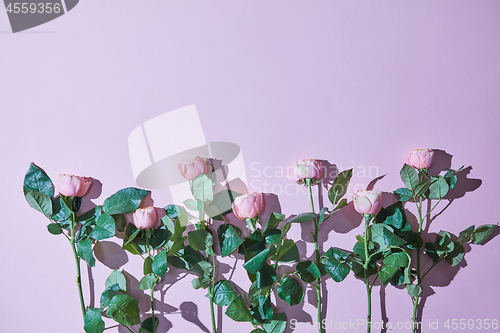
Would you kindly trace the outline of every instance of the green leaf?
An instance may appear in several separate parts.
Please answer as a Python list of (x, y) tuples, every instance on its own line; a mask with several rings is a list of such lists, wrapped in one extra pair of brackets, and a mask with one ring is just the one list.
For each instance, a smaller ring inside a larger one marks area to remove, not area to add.
[(105, 213), (109, 215), (120, 214), (125, 214), (134, 212), (140, 206), (142, 199), (150, 192), (145, 190), (130, 187), (120, 190), (106, 199), (103, 204), (102, 208)]
[(340, 282), (344, 280), (350, 272), (350, 268), (348, 264), (346, 263), (341, 262), (338, 260), (333, 256), (328, 258), (324, 264), (324, 267), (326, 271), (332, 278), (335, 282)]
[(182, 207), (176, 205), (170, 204), (171, 205), (167, 205), (164, 209), (166, 213), (166, 214), (169, 218), (174, 220), (178, 218), (182, 213), (183, 209)]
[(100, 298), (100, 305), (103, 309), (107, 307), (114, 296), (121, 294), (123, 294), (124, 293), (120, 291), (120, 286), (119, 288), (118, 284), (114, 284), (103, 291)]
[(261, 329), (257, 328), (253, 330), (249, 333), (265, 333), (267, 332)]
[(282, 279), (278, 285), (277, 290), (277, 295), (291, 306), (299, 304), (302, 302), (304, 295), (303, 289), (300, 283), (295, 279), (291, 277), (286, 277)]
[(475, 225), (472, 226), (460, 232), (457, 242), (458, 243), (462, 244), (464, 243), (468, 243), (471, 239), (474, 232)]
[(479, 245), (483, 245), (491, 234), (493, 233), (497, 226), (492, 224), (487, 224), (489, 225), (483, 225), (479, 227), (474, 231), (472, 236), (471, 239), (473, 243)]
[(378, 276), (380, 280), (384, 285), (385, 286), (389, 283), (399, 269), (398, 267), (387, 265), (383, 265), (379, 272), (378, 271)]
[(400, 231), (411, 231), (411, 227), (407, 222), (402, 202), (399, 201), (387, 207), (382, 209), (375, 219), (376, 223), (382, 223)]
[(276, 271), (272, 266), (265, 264), (258, 272), (257, 270), (256, 277), (257, 287), (260, 288), (265, 288), (273, 285), (273, 283), (277, 281), (277, 276)]
[(43, 193), (34, 191), (26, 190), (25, 193), (25, 197), (29, 205), (36, 210), (40, 212), (49, 218), (53, 215), (52, 206), (52, 202), (49, 196)]
[(60, 224), (58, 223), (51, 223), (47, 225), (48, 232), (54, 235), (57, 235), (62, 233), (63, 231)]
[(201, 229), (200, 229), (188, 232), (188, 242), (191, 247), (196, 250), (200, 251), (204, 251), (208, 248), (209, 248), (213, 245), (213, 241), (212, 236), (208, 231)]
[(415, 196), (420, 197), (418, 196), (423, 196), (429, 188), (432, 183), (432, 179), (428, 179), (418, 184), (414, 191), (415, 192)]
[(239, 193), (234, 191), (228, 190), (223, 190), (213, 194), (213, 201), (206, 208), (206, 212), (212, 219), (224, 221), (223, 215), (229, 214), (232, 210), (232, 204), (235, 198), (242, 195)]
[(260, 296), (258, 296), (259, 303), (258, 308), (259, 313), (260, 315), (263, 319), (272, 320), (273, 318), (273, 310), (271, 301), (270, 297)]
[(310, 283), (317, 280), (321, 277), (321, 273), (319, 269), (315, 263), (309, 260), (308, 261), (304, 261), (297, 264), (296, 269), (297, 272), (300, 278), (307, 283)]
[(444, 176), (449, 186), (450, 190), (454, 188), (456, 184), (457, 180), (457, 176), (455, 176), (452, 170), (448, 169)]
[(152, 273), (153, 273), (152, 266), (153, 260), (154, 259), (149, 256), (144, 260), (143, 269), (143, 274), (146, 275)]
[(247, 252), (252, 254), (251, 256), (255, 255), (255, 254), (259, 253), (266, 248), (266, 244), (264, 240), (260, 231), (261, 230), (256, 230), (248, 237), (247, 237), (244, 243), (244, 246)]
[(277, 228), (280, 222), (283, 222), (286, 218), (286, 216), (282, 214), (276, 212), (272, 212), (266, 224), (263, 232), (265, 233), (266, 231)]
[(154, 318), (155, 322), (155, 326), (157, 330), (159, 322), (159, 321), (158, 317), (154, 316), (156, 317), (150, 317), (146, 318), (141, 324), (141, 328), (139, 329), (139, 333), (154, 333), (153, 324), (153, 318)]
[(364, 242), (362, 242), (358, 240), (358, 241), (353, 247), (353, 251), (364, 263), (366, 260), (364, 249)]
[(390, 246), (400, 246), (406, 244), (404, 240), (394, 234), (391, 227), (383, 224), (374, 224), (369, 227), (369, 235), (371, 231), (371, 240), (379, 245), (382, 251)]
[(395, 253), (394, 253), (387, 256), (382, 262), (386, 265), (397, 267), (407, 267), (409, 264), (409, 259), (407, 254), (403, 251)]
[(188, 199), (183, 202), (186, 207), (191, 210), (196, 211), (198, 210), (198, 206), (196, 201), (192, 199)]
[(273, 318), (270, 323), (265, 323), (262, 325), (266, 333), (282, 333), (285, 331), (287, 324), (287, 318), (285, 313), (274, 313)]
[(238, 322), (246, 322), (246, 321), (250, 322), (254, 319), (253, 318), (244, 301), (242, 297), (243, 296), (237, 296), (229, 305), (225, 313), (228, 317)]
[(414, 191), (417, 186), (419, 183), (419, 177), (417, 171), (412, 167), (407, 164), (405, 164), (402, 169), (401, 168), (400, 175), (402, 180), (405, 185), (409, 190)]
[(167, 231), (165, 226), (160, 227), (153, 230), (152, 235), (149, 241), (150, 246), (154, 249), (156, 250), (166, 244), (167, 240), (169, 239), (169, 235)]
[(342, 199), (332, 211), (333, 212), (338, 210), (348, 205), (347, 199), (343, 198), (345, 199)]
[[(123, 246), (124, 248), (133, 242), (137, 236), (141, 233), (141, 229), (140, 228), (136, 228), (133, 224), (129, 224), (125, 233), (124, 242)], [(134, 229), (135, 227), (135, 229), (130, 235), (129, 232)]]
[(348, 169), (350, 170), (345, 170), (340, 173), (335, 179), (332, 184), (328, 192), (328, 197), (332, 204), (337, 204), (340, 199), (346, 194), (352, 174), (353, 169)]
[(24, 192), (29, 191), (42, 193), (46, 195), (51, 199), (54, 195), (54, 188), (51, 180), (45, 172), (40, 168), (33, 163), (32, 162), (26, 174), (24, 179), (23, 188)]
[(281, 231), (278, 229), (270, 229), (265, 232), (264, 237), (266, 244), (276, 244), (280, 243), (282, 236)]
[(383, 234), (385, 241), (385, 243), (391, 246), (401, 246), (406, 244), (406, 241), (394, 234), (393, 231), (388, 228), (384, 228), (383, 230)]
[(192, 182), (192, 192), (195, 198), (200, 201), (204, 203), (213, 201), (213, 189), (212, 180), (202, 173), (195, 178)]
[(212, 270), (212, 266), (209, 262), (205, 261), (200, 261), (190, 267), (189, 270), (190, 273), (200, 276), (209, 276)]
[(303, 213), (299, 214), (288, 221), (286, 222), (291, 223), (303, 223), (311, 220), (312, 219), (317, 217), (318, 215), (312, 212), (308, 212), (310, 213)]
[[(51, 218), (56, 221), (60, 222), (68, 220), (70, 218), (72, 211), (67, 206), (60, 196), (59, 196), (52, 199), (52, 212), (53, 214)], [(94, 214), (93, 215), (94, 208), (91, 212), (92, 218)], [(77, 217), (77, 221), (80, 221), (81, 217)], [(89, 212), (85, 213), (89, 215)], [(81, 214), (84, 215), (86, 214)]]
[(106, 312), (107, 316), (113, 319), (119, 323), (123, 325), (131, 326), (141, 324), (138, 304), (136, 300), (130, 296), (125, 294), (123, 295), (117, 295), (113, 297), (110, 303)]
[(213, 301), (216, 305), (221, 306), (227, 306), (231, 304), (231, 302), (239, 295), (236, 291), (231, 281), (225, 280), (220, 280), (215, 284), (214, 288), (214, 292)]
[(166, 273), (168, 268), (167, 263), (167, 251), (164, 250), (160, 252), (154, 257), (152, 264), (152, 269), (155, 274), (161, 277), (162, 276)]
[(436, 238), (435, 247), (436, 253), (439, 257), (453, 251), (455, 247), (453, 242), (449, 233), (441, 230), (437, 235)]
[(219, 243), (221, 247), (221, 253), (222, 257), (226, 257), (244, 243), (244, 239), (243, 239), (238, 231), (234, 226), (227, 224), (223, 224), (219, 226), (218, 231)]
[(433, 261), (435, 264), (439, 259), (439, 255), (437, 255), (436, 250), (435, 244), (430, 242), (426, 242), (425, 245), (425, 252)]
[(97, 308), (90, 308), (86, 310), (86, 311), (84, 319), (84, 329), (86, 333), (100, 333), (104, 332), (105, 328), (105, 324), (101, 316), (101, 309)]
[(407, 290), (409, 295), (413, 297), (417, 297), (420, 296), (421, 292), (422, 292), (422, 288), (420, 286), (411, 284), (412, 285), (407, 285)]
[(319, 217), (318, 224), (319, 226), (325, 219), (325, 214), (328, 210), (328, 208), (327, 207), (323, 207), (320, 211), (319, 213)]
[(88, 238), (87, 239), (79, 241), (77, 244), (77, 252), (78, 256), (84, 260), (90, 267), (94, 267), (95, 265), (95, 260), (92, 249), (92, 240)]
[(96, 221), (96, 225), (92, 231), (89, 236), (90, 237), (96, 240), (101, 240), (113, 237), (116, 233), (115, 221), (111, 215), (105, 214), (101, 214)]
[(258, 299), (259, 295), (267, 295), (270, 289), (270, 287), (268, 287), (260, 288), (257, 281), (254, 281), (251, 285), (248, 292), (248, 299), (250, 303), (253, 307), (257, 307), (259, 303)]
[(350, 255), (350, 253), (345, 251), (338, 248), (331, 247), (324, 255), (325, 256), (329, 257), (333, 256), (335, 259), (340, 260), (344, 260), (345, 262)]
[(403, 202), (406, 201), (410, 200), (412, 197), (412, 192), (407, 188), (400, 188), (396, 190), (395, 189), (394, 194), (395, 196), (398, 200)]
[(105, 288), (108, 288), (116, 284), (119, 286), (120, 290), (126, 291), (127, 289), (126, 281), (125, 277), (121, 272), (116, 269), (115, 268), (111, 274), (110, 274), (105, 283)]
[(451, 252), (446, 255), (445, 259), (452, 267), (458, 265), (463, 260), (465, 252), (463, 245), (459, 245)]
[(145, 275), (140, 281), (138, 286), (140, 290), (149, 290), (153, 288), (155, 286), (157, 279), (156, 275), (153, 273), (152, 273)]
[(281, 246), (279, 247), (278, 260), (280, 262), (285, 262), (289, 263), (292, 262), (296, 262), (300, 260), (299, 252), (295, 242), (292, 240), (288, 239), (284, 239), (282, 242)]
[(253, 257), (245, 263), (244, 263), (243, 267), (250, 273), (254, 275), (263, 267), (270, 253), (270, 248), (266, 248), (266, 249), (262, 251)]
[(446, 195), (449, 190), (449, 186), (445, 179), (441, 176), (436, 176), (438, 177), (432, 177), (433, 182), (432, 183), (429, 187), (429, 193), (428, 198), (431, 199), (441, 199)]

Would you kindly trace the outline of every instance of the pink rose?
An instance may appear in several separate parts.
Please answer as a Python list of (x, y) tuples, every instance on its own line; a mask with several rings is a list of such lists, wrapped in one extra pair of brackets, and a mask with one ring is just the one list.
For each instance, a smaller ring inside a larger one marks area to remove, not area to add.
[(294, 175), (297, 183), (301, 183), (308, 178), (313, 180), (318, 181), (322, 178), (323, 172), (322, 161), (315, 159), (307, 159), (301, 160), (296, 162), (295, 169), (295, 173)]
[(377, 215), (382, 207), (382, 192), (374, 190), (361, 190), (353, 193), (353, 201), (354, 207), (357, 212), (361, 214), (370, 214)]
[(150, 206), (149, 207), (139, 208), (133, 213), (133, 222), (136, 227), (142, 229), (148, 229), (153, 227), (156, 223), (156, 213), (154, 207)]
[(263, 208), (263, 197), (262, 193), (258, 193), (252, 192), (254, 193), (249, 193), (238, 197), (234, 199), (233, 206), (233, 211), (238, 219), (243, 220), (249, 218), (254, 218), (259, 215)]
[(431, 149), (427, 148), (423, 149), (416, 149), (409, 154), (407, 162), (408, 164), (416, 169), (427, 169), (432, 165), (434, 157), (434, 153)]
[(178, 166), (179, 170), (181, 174), (185, 179), (192, 180), (202, 173), (208, 175), (213, 169), (211, 165), (207, 165), (207, 159), (197, 156), (192, 160), (187, 160), (183, 159), (181, 163)]
[(60, 194), (69, 197), (83, 197), (88, 190), (91, 183), (91, 179), (90, 178), (71, 175), (65, 174), (60, 174), (57, 183), (57, 188)]

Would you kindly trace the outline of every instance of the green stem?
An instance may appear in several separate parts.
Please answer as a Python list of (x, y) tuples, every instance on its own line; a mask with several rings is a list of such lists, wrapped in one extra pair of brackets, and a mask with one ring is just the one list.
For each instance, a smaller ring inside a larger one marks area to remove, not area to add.
[(415, 333), (416, 331), (416, 325), (415, 325), (417, 317), (417, 313), (418, 307), (419, 297), (417, 296), (414, 301), (413, 310), (413, 320), (412, 329), (412, 333)]
[(210, 306), (211, 316), (212, 328), (212, 332), (215, 333), (217, 332), (216, 329), (215, 315), (214, 308), (213, 296), (215, 283), (215, 255), (212, 255), (212, 269), (211, 284), (209, 292)]
[(80, 257), (78, 256), (75, 244), (75, 216), (74, 212), (72, 212), (70, 224), (71, 231), (71, 235), (70, 244), (72, 248), (73, 253), (76, 265), (77, 276), (76, 277), (76, 281), (78, 288), (81, 308), (83, 320), (85, 321), (85, 307), (82, 289), (81, 284)]
[(365, 269), (365, 280), (367, 295), (368, 310), (367, 315), (367, 333), (370, 333), (371, 327), (371, 289), (369, 283), (369, 279), (367, 275), (367, 271)]
[[(322, 324), (321, 293), (321, 275), (317, 281), (317, 315), (318, 327), (319, 333), (323, 332)], [(317, 218), (314, 218), (314, 225), (315, 229), (313, 237), (314, 241), (316, 258), (316, 262), (319, 267), (320, 261), (320, 251), (318, 241), (318, 235), (319, 227), (317, 222)], [(315, 213), (311, 184), (311, 179), (305, 179), (305, 182), (309, 190), (309, 194), (312, 212)]]
[(368, 265), (369, 267), (370, 258), (368, 254), (368, 236), (367, 232), (369, 223), (371, 219), (371, 215), (367, 214), (364, 214), (365, 222), (365, 239), (364, 243), (365, 255), (364, 272), (366, 289), (367, 293), (367, 301), (368, 305), (367, 314), (367, 333), (370, 333), (371, 329), (371, 290), (367, 273)]
[(155, 333), (156, 331), (156, 321), (155, 316), (154, 299), (154, 290), (156, 285), (156, 281), (155, 279), (155, 283), (151, 289), (151, 293), (150, 291), (151, 297), (151, 303), (152, 315), (152, 319), (153, 331), (151, 332)]
[[(151, 309), (152, 315), (152, 321), (153, 329), (152, 333), (155, 333), (156, 331), (155, 309), (154, 306), (154, 291), (156, 284), (158, 280), (158, 276), (155, 275), (156, 277), (155, 281), (152, 288), (151, 287), (150, 294)], [(153, 257), (151, 255), (151, 251), (149, 243), (149, 238), (147, 234), (146, 235), (146, 245), (148, 256), (149, 258)]]
[[(428, 214), (422, 217), (422, 197), (420, 196), (418, 202), (414, 201), (417, 207), (419, 218), (419, 222), (418, 235), (420, 239), (424, 219)], [(414, 298), (413, 308), (412, 329), (412, 333), (415, 333), (416, 326), (415, 324), (417, 319), (417, 315), (419, 300), (418, 296)], [(417, 285), (420, 286), (422, 282), (421, 270), (420, 263), (421, 251), (421, 247), (417, 247)]]

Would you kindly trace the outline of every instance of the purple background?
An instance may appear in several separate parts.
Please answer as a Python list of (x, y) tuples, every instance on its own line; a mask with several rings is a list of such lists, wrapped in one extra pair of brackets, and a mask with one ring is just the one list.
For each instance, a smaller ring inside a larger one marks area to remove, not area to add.
[[(101, 195), (91, 199), (96, 205), (120, 188), (135, 186), (129, 162), (127, 140), (129, 133), (143, 122), (171, 110), (192, 104), (197, 106), (207, 141), (228, 141), (240, 144), (253, 190), (266, 180), (277, 192), (291, 182), (275, 172), (303, 158), (322, 158), (344, 169), (355, 166), (354, 184), (364, 188), (376, 177), (385, 175), (374, 188), (389, 192), (401, 186), (399, 171), (411, 149), (425, 147), (444, 150), (452, 156), (451, 167), (472, 166), (467, 178), (483, 180), (480, 187), (456, 200), (431, 226), (431, 233), (443, 229), (456, 233), (473, 224), (499, 223), (496, 211), (499, 184), (497, 171), (500, 116), (500, 2), (494, 0), (372, 1), (366, 0), (346, 1), (124, 1), (82, 1), (74, 10), (58, 19), (22, 33), (12, 35), (5, 11), (0, 10), (0, 87), (3, 226), (0, 235), (2, 254), (0, 258), (2, 294), (0, 305), (2, 332), (79, 332), (82, 325), (71, 250), (64, 238), (46, 233), (47, 220), (27, 206), (21, 190), (23, 176), (32, 161), (43, 167), (53, 179), (60, 173), (90, 176), (103, 182)], [(466, 266), (451, 272), (444, 262), (431, 277), (435, 294), (427, 299), (424, 312), (424, 327), (438, 319), (440, 329), (447, 319), (498, 319), (500, 236), (483, 246), (475, 246), (465, 255)], [(205, 291), (192, 290), (189, 275), (155, 298), (164, 297), (162, 331), (179, 332), (183, 328), (195, 332), (211, 325)], [(328, 279), (327, 319), (338, 323), (366, 318), (364, 284), (351, 275), (340, 285)], [(330, 221), (332, 229), (322, 248), (336, 246), (351, 249), (356, 235), (362, 233), (361, 217), (348, 208)], [(393, 324), (411, 320), (412, 305), (406, 291), (388, 287), (386, 291), (387, 316)], [(287, 215), (309, 210), (308, 198), (302, 194), (280, 194), (282, 211)], [(299, 322), (315, 317), (314, 298), (306, 297), (305, 305), (287, 309), (289, 319), (296, 315)], [(97, 300), (111, 269), (99, 261), (93, 272)], [(138, 279), (142, 277), (141, 261), (131, 256), (113, 261), (127, 263), (119, 267)], [(183, 318), (181, 303), (190, 302), (196, 305), (200, 322), (196, 324)], [(222, 316), (223, 332), (233, 329), (251, 330), (251, 326)], [(168, 191), (155, 191), (152, 196), (159, 208), (171, 202)], [(373, 321), (380, 321), (379, 285), (374, 288)], [(241, 266), (234, 278), (242, 287), (248, 284)], [(251, 168), (252, 164), (261, 171), (268, 165), (273, 172), (268, 179)], [(356, 170), (373, 166), (377, 174), (356, 174)], [(294, 226), (289, 237), (299, 240), (302, 229)], [(139, 294), (142, 309), (147, 310), (147, 295)], [(84, 293), (88, 301), (88, 282), (84, 273)], [(115, 327), (106, 332), (126, 332)], [(163, 290), (172, 282), (168, 277)]]

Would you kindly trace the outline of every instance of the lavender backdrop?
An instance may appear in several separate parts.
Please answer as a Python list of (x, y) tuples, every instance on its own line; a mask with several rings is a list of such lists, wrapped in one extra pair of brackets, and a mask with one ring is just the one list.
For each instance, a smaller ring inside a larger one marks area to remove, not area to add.
[[(11, 34), (5, 11), (0, 10), (0, 87), (3, 226), (0, 235), (1, 298), (0, 309), (2, 332), (83, 332), (74, 277), (74, 265), (70, 249), (64, 238), (49, 235), (43, 216), (28, 207), (21, 190), (23, 176), (32, 160), (54, 178), (61, 172), (90, 176), (103, 182), (102, 193), (94, 189), (92, 201), (97, 204), (120, 188), (135, 186), (126, 141), (131, 131), (145, 121), (171, 110), (194, 103), (197, 107), (207, 141), (231, 141), (241, 146), (251, 190), (283, 192), (278, 195), (282, 210), (287, 215), (309, 210), (308, 198), (278, 172), (302, 158), (323, 158), (341, 169), (355, 167), (354, 184), (364, 188), (376, 177), (386, 175), (376, 183), (374, 188), (389, 192), (401, 186), (399, 171), (410, 149), (425, 147), (440, 149), (453, 156), (451, 167), (472, 166), (468, 175), (471, 190), (458, 199), (431, 226), (432, 233), (443, 229), (458, 232), (473, 224), (497, 223), (498, 151), (500, 116), (500, 2), (495, 0), (347, 1), (129, 1), (85, 1), (65, 16), (26, 32)], [(474, 246), (458, 272), (442, 265), (432, 277), (434, 294), (427, 299), (424, 311), (424, 332), (430, 331), (427, 323), (438, 320), (440, 329), (447, 319), (498, 319), (500, 237), (494, 237), (486, 246)], [(155, 297), (166, 304), (158, 306), (162, 314), (161, 332), (201, 331), (211, 323), (204, 291), (192, 290), (189, 276), (169, 287), (177, 275), (172, 273)], [(329, 279), (326, 318), (339, 323), (365, 318), (364, 284), (350, 275), (340, 286)], [(114, 266), (129, 273), (132, 286), (142, 275), (141, 261), (121, 253), (118, 246), (105, 241), (100, 250), (113, 250), (114, 257), (101, 257), (92, 275), (97, 297), (104, 288), (105, 279)], [(335, 246), (351, 249), (362, 218), (348, 209), (329, 221), (332, 230), (325, 239), (324, 248)], [(385, 291), (386, 315), (393, 324), (411, 320), (411, 302), (405, 291), (389, 287)], [(305, 304), (287, 310), (289, 318), (305, 321), (315, 318), (314, 298), (306, 298)], [(219, 320), (223, 333), (236, 329), (251, 330), (251, 325), (236, 323), (221, 315)], [(154, 191), (155, 205), (161, 207), (171, 202), (169, 191)], [(381, 321), (379, 289), (374, 287), (374, 321)], [(246, 279), (241, 267), (233, 279), (246, 288)], [(147, 311), (147, 295), (136, 293), (143, 310)], [(297, 225), (289, 236), (298, 240), (304, 232)], [(88, 281), (84, 273), (84, 293), (89, 301)], [(125, 332), (115, 327), (106, 332)], [(307, 256), (313, 252), (309, 243)]]

